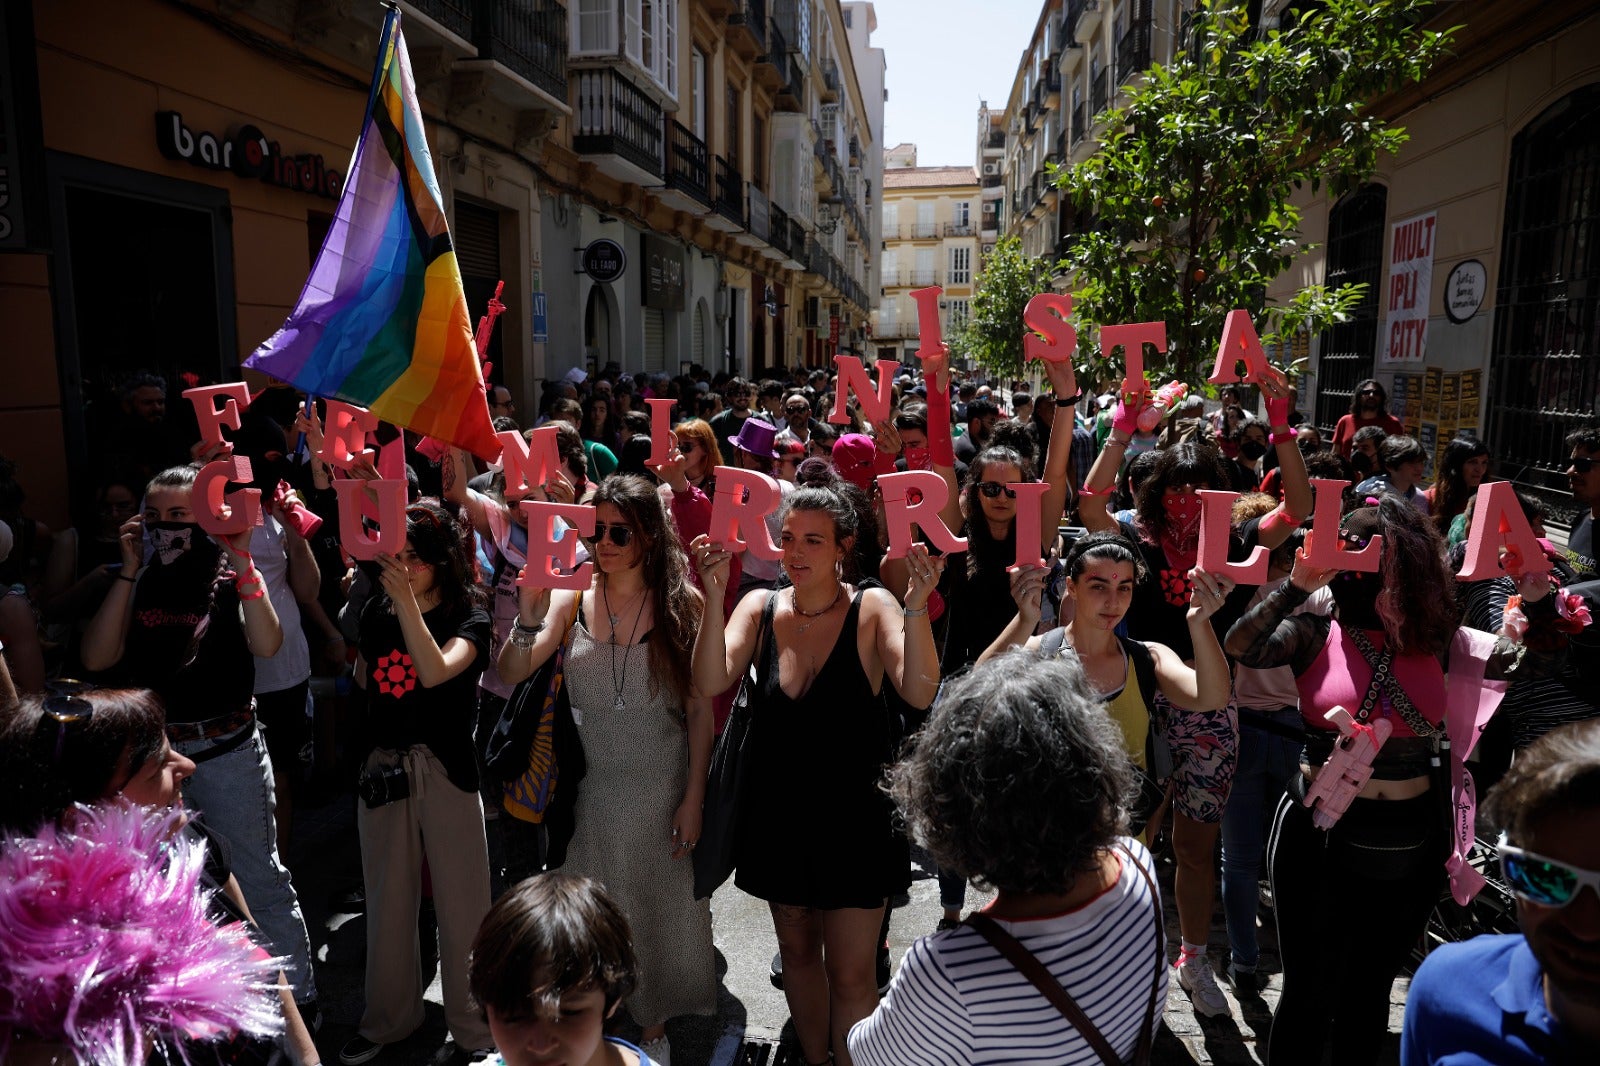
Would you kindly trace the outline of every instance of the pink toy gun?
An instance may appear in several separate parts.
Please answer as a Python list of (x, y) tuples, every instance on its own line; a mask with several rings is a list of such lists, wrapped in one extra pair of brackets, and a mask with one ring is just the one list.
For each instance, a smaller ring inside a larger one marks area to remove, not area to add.
[(1145, 408), (1139, 413), (1137, 423), (1140, 432), (1147, 433), (1153, 432), (1160, 423), (1166, 411), (1174, 406), (1186, 395), (1188, 388), (1185, 384), (1174, 381), (1168, 383), (1157, 390), (1151, 405)]
[(291, 488), (286, 481), (279, 480), (275, 492), (275, 500), (283, 509), (286, 522), (294, 528), (297, 534), (306, 539), (313, 537), (323, 524), (321, 517), (312, 512), (301, 503), (298, 498), (291, 495)]
[(1375, 757), (1392, 732), (1391, 722), (1382, 718), (1370, 725), (1359, 723), (1342, 707), (1337, 706), (1325, 713), (1325, 720), (1337, 726), (1342, 736), (1334, 745), (1330, 756), (1307, 791), (1304, 804), (1313, 810), (1313, 823), (1317, 828), (1325, 830), (1332, 828), (1371, 777)]

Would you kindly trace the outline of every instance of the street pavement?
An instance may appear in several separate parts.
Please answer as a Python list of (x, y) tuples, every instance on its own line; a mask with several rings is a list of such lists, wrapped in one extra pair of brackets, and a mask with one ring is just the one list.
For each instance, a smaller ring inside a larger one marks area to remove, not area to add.
[[(769, 983), (769, 964), (777, 948), (766, 906), (728, 883), (712, 900), (719, 982), (717, 1015), (713, 1018), (681, 1018), (668, 1023), (674, 1066), (796, 1066), (803, 1061), (785, 1028), (788, 1016), (783, 994)], [(295, 836), (286, 856), (304, 907), (317, 961), (316, 973), (325, 1023), (316, 1039), (325, 1061), (332, 1066), (343, 1043), (355, 1034), (363, 1003), (365, 921), (358, 909), (340, 902), (340, 897), (360, 882), (360, 862), (352, 794), (344, 794), (318, 807), (302, 805), (296, 813)], [(1260, 996), (1238, 996), (1222, 981), (1234, 1012), (1229, 1019), (1196, 1016), (1184, 991), (1172, 980), (1164, 1026), (1152, 1050), (1154, 1066), (1243, 1066), (1263, 1062), (1272, 1009), (1278, 997), (1276, 939), (1269, 912), (1264, 912), (1262, 969), (1274, 973)], [(434, 942), (425, 947), (423, 965), (430, 976), (424, 1026), (408, 1040), (389, 1048), (374, 1062), (381, 1066), (418, 1066), (449, 1063), (455, 1050), (445, 1029)], [(914, 939), (932, 932), (940, 915), (937, 882), (930, 867), (916, 866), (908, 906), (893, 912), (890, 947), (896, 964)], [(1398, 1063), (1398, 1038), (1407, 981), (1397, 980), (1391, 999), (1390, 1038), (1383, 1064)], [(1177, 917), (1172, 904), (1172, 863), (1163, 861), (1160, 872), (1166, 907), (1170, 959), (1178, 953)], [(1227, 942), (1219, 903), (1210, 938), (1212, 965), (1219, 975), (1225, 967)], [(969, 888), (968, 908), (980, 907), (986, 897)], [(637, 1036), (632, 1023), (622, 1022), (617, 1035)]]

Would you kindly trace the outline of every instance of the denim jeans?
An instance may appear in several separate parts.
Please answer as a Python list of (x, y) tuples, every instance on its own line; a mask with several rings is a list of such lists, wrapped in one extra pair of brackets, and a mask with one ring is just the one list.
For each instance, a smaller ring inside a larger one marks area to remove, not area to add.
[[(1237, 767), (1222, 821), (1222, 897), (1233, 962), (1241, 968), (1254, 969), (1260, 956), (1257, 935), (1258, 882), (1261, 876), (1268, 822), (1289, 778), (1297, 771), (1302, 743), (1252, 724), (1243, 710), (1240, 715), (1240, 740)], [(1300, 712), (1293, 707), (1252, 713), (1295, 730), (1301, 728)]]
[(174, 745), (175, 750), (198, 761), (195, 774), (183, 784), (184, 798), (231, 846), (232, 869), (254, 920), (264, 936), (268, 950), (284, 959), (284, 971), (298, 1001), (304, 1002), (316, 998), (308, 933), (290, 875), (280, 860), (276, 843), (274, 778), (271, 761), (261, 731), (252, 722), (249, 738), (233, 751), (199, 762), (205, 752), (238, 738), (236, 733), (213, 739), (186, 741)]

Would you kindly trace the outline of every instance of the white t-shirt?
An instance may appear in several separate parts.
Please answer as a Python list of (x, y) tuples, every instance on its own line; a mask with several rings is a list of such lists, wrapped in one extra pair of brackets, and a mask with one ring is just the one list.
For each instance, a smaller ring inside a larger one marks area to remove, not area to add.
[(307, 680), (311, 673), (311, 659), (301, 620), (299, 605), (288, 583), (288, 564), (285, 546), (285, 531), (276, 518), (264, 512), (262, 525), (253, 529), (250, 548), (255, 566), (264, 579), (267, 595), (279, 619), (283, 637), (279, 651), (271, 657), (255, 657), (255, 694), (263, 694), (286, 690)]
[[(1098, 1066), (1099, 1057), (1069, 1021), (977, 931), (966, 925), (917, 940), (909, 950), (886, 995), (873, 1014), (851, 1028), (847, 1044), (857, 1066), (1016, 1063)], [(1165, 944), (1158, 944), (1153, 910), (1161, 903), (1121, 849), (1116, 851), (1122, 872), (1115, 884), (1093, 900), (1068, 913), (1039, 919), (996, 922), (1040, 960), (1073, 998), (1124, 1062), (1134, 1053), (1149, 1003), (1152, 981), (1159, 975), (1154, 1021), (1159, 1025), (1168, 992)], [(1141, 844), (1125, 837), (1121, 842), (1154, 877), (1153, 859)]]

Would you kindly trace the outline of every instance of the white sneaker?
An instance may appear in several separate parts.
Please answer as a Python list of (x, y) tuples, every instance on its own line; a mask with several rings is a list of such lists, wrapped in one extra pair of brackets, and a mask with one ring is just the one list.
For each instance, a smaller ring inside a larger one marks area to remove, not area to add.
[(671, 1066), (671, 1053), (669, 1039), (663, 1036), (641, 1044), (640, 1048), (654, 1066)]
[(1196, 1012), (1208, 1017), (1231, 1016), (1231, 1006), (1216, 982), (1208, 960), (1204, 955), (1181, 956), (1177, 969), (1178, 983), (1189, 995)]

